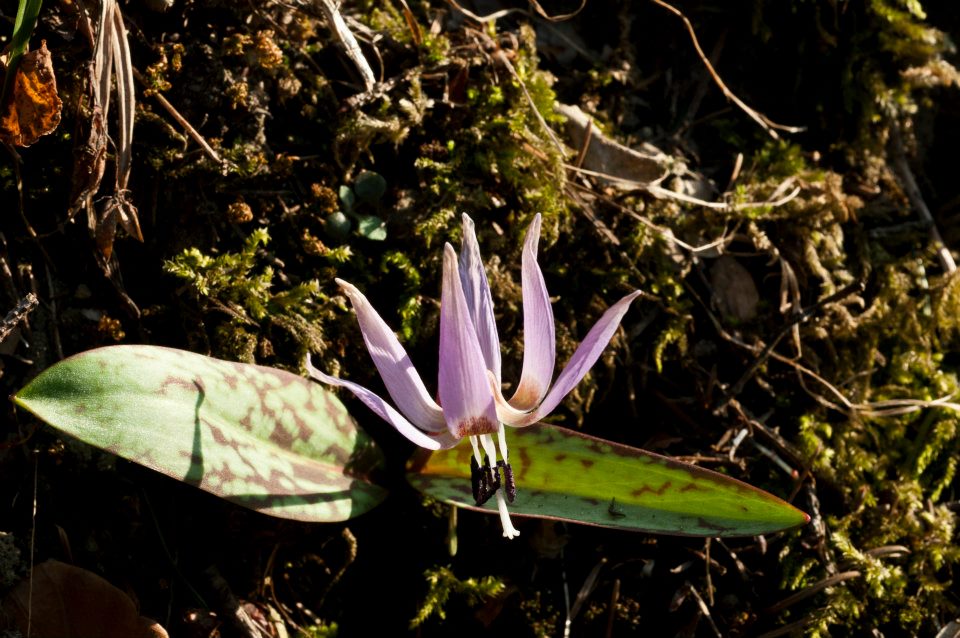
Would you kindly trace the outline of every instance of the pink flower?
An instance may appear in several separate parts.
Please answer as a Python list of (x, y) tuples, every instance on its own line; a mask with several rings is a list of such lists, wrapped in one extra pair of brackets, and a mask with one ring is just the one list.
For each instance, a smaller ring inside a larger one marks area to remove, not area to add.
[(612, 337), (627, 310), (640, 291), (629, 294), (610, 307), (589, 332), (555, 382), (551, 385), (555, 364), (555, 334), (552, 307), (536, 257), (542, 217), (536, 216), (527, 231), (522, 256), (522, 287), (524, 322), (524, 356), (521, 377), (513, 396), (507, 401), (501, 393), (501, 355), (490, 290), (479, 252), (473, 221), (463, 214), (463, 238), (459, 259), (451, 244), (444, 245), (440, 322), (438, 402), (433, 400), (398, 339), (359, 290), (341, 279), (336, 280), (354, 307), (368, 351), (396, 408), (363, 386), (319, 372), (306, 360), (311, 377), (325, 383), (344, 387), (415, 444), (432, 450), (455, 446), (464, 436), (470, 439), (474, 452), (472, 467), (474, 495), (478, 505), (496, 496), (505, 537), (512, 538), (519, 534), (510, 521), (506, 501), (512, 502), (516, 493), (504, 435), (504, 425), (520, 427), (535, 423), (551, 413), (592, 367)]

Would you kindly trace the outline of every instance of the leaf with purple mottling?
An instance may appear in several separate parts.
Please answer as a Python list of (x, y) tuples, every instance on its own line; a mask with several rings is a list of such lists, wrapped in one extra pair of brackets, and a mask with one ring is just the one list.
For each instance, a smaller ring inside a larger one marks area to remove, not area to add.
[[(804, 524), (810, 517), (775, 496), (724, 475), (637, 449), (560, 428), (539, 425), (526, 428), (507, 428), (508, 449), (519, 494), (509, 510), (514, 515), (556, 519), (606, 527), (665, 534), (709, 537), (748, 536), (775, 532)], [(408, 479), (414, 487), (437, 499), (468, 509), (496, 512), (495, 504), (477, 508), (472, 499), (469, 444), (447, 450), (417, 453), (408, 466)]]
[(52, 426), (83, 441), (244, 506), (275, 516), (311, 522), (342, 521), (363, 513), (382, 501), (387, 492), (370, 482), (370, 474), (384, 463), (382, 453), (357, 425), (339, 400), (320, 386), (291, 373), (267, 367), (222, 361), (190, 352), (154, 346), (112, 346), (75, 355), (47, 369), (16, 394), (14, 401)]

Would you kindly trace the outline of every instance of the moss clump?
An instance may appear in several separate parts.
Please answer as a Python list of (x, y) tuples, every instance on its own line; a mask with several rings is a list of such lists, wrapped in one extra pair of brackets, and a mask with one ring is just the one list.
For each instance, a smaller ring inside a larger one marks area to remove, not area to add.
[(496, 597), (504, 591), (505, 585), (501, 580), (488, 576), (481, 578), (470, 578), (463, 580), (458, 579), (449, 567), (441, 567), (428, 570), (424, 573), (428, 586), (428, 591), (416, 615), (410, 622), (410, 629), (418, 627), (434, 616), (442, 620), (446, 618), (445, 606), (452, 595), (461, 597), (468, 606), (473, 607), (487, 599)]
[(271, 326), (281, 328), (295, 339), (298, 356), (322, 350), (324, 345), (318, 320), (320, 315), (318, 308), (324, 298), (320, 295), (318, 281), (312, 280), (292, 285), (281, 291), (272, 291), (276, 272), (270, 265), (261, 265), (260, 249), (270, 240), (266, 229), (256, 229), (246, 238), (240, 251), (214, 256), (207, 255), (195, 248), (188, 249), (165, 263), (164, 268), (167, 272), (185, 280), (199, 298), (207, 302), (209, 308), (224, 311), (231, 317), (229, 322), (218, 327), (216, 340), (222, 355), (251, 363), (260, 358), (270, 358), (273, 349), (263, 337), (258, 338), (251, 328), (265, 330)]

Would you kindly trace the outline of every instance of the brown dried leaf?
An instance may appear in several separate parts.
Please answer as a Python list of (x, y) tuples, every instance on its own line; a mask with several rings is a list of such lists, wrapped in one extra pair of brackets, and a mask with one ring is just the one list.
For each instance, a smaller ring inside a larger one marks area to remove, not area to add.
[(0, 117), (0, 139), (6, 143), (24, 147), (32, 145), (42, 136), (53, 132), (60, 122), (62, 102), (58, 96), (51, 55), (46, 46), (46, 42), (42, 41), (40, 48), (25, 54), (22, 58), (12, 85), (11, 93)]
[(94, 103), (89, 123), (89, 133), (85, 142), (75, 148), (70, 214), (71, 217), (85, 206), (92, 207), (90, 200), (99, 189), (106, 168), (107, 152), (107, 136), (104, 124), (102, 108)]
[(722, 314), (742, 322), (751, 320), (756, 317), (759, 300), (759, 293), (750, 272), (733, 257), (728, 255), (722, 255), (713, 265), (710, 270), (710, 281), (714, 294), (714, 300)]
[(142, 242), (143, 238), (138, 219), (136, 207), (126, 197), (125, 192), (117, 190), (117, 195), (107, 199), (97, 219), (94, 234), (97, 245), (105, 259), (110, 259), (118, 223), (132, 237)]
[[(158, 623), (140, 616), (131, 598), (96, 574), (80, 568), (50, 560), (34, 567), (33, 574), (32, 610), (29, 611), (31, 638), (168, 638), (168, 634)], [(28, 613), (30, 602), (30, 581), (26, 578), (0, 602), (4, 614), (23, 635), (27, 635)]]
[(622, 145), (607, 137), (593, 125), (591, 117), (575, 105), (555, 104), (555, 110), (566, 118), (566, 131), (574, 147), (582, 152), (582, 167), (591, 171), (604, 174), (608, 182), (617, 188), (632, 189), (661, 182), (669, 173), (671, 158), (652, 145), (645, 145), (642, 152)]

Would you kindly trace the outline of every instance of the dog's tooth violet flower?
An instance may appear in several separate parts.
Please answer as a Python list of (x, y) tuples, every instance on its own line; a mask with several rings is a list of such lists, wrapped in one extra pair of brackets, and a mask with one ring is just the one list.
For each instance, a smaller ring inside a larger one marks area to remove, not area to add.
[(522, 256), (522, 287), (524, 322), (524, 355), (521, 378), (512, 397), (508, 401), (501, 393), (501, 357), (489, 286), (479, 252), (473, 221), (463, 214), (463, 239), (459, 258), (451, 245), (444, 245), (440, 319), (438, 403), (433, 400), (398, 339), (360, 291), (346, 281), (336, 280), (354, 307), (367, 349), (396, 408), (363, 386), (325, 374), (314, 368), (307, 357), (306, 365), (312, 377), (324, 383), (345, 387), (379, 416), (416, 444), (432, 450), (452, 447), (465, 437), (469, 438), (474, 451), (471, 467), (474, 498), (479, 506), (494, 496), (497, 502), (505, 537), (512, 538), (519, 534), (510, 520), (506, 501), (513, 502), (516, 491), (504, 433), (504, 424), (519, 427), (533, 424), (548, 415), (588, 372), (609, 342), (632, 301), (641, 293), (637, 290), (610, 307), (589, 332), (551, 388), (555, 360), (555, 338), (553, 314), (542, 273), (536, 261), (541, 222), (539, 213), (527, 230)]

